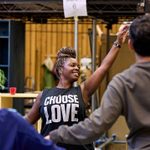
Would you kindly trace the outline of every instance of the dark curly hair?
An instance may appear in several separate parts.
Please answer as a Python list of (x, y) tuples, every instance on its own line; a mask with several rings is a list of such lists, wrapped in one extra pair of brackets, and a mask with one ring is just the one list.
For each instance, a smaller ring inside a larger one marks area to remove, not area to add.
[(75, 49), (68, 47), (64, 47), (60, 49), (57, 54), (56, 62), (55, 66), (57, 78), (58, 77), (59, 79), (60, 75), (59, 70), (63, 67), (64, 63), (65, 62), (67, 58), (76, 58), (76, 53)]

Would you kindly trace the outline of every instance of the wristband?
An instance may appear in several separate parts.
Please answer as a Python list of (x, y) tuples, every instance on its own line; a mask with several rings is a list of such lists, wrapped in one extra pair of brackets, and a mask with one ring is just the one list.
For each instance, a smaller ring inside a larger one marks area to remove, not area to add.
[(117, 41), (116, 41), (112, 44), (117, 48), (121, 48), (121, 44)]

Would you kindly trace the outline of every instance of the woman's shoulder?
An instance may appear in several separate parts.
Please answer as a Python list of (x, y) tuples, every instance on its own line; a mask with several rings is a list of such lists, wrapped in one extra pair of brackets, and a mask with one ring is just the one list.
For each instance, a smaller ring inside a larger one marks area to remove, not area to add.
[(42, 94), (43, 95), (47, 95), (48, 93), (55, 92), (57, 90), (56, 87), (52, 87), (54, 88), (47, 88), (43, 89)]
[(43, 92), (47, 92), (52, 90), (56, 90), (56, 87), (52, 87), (54, 88), (45, 88), (44, 87)]

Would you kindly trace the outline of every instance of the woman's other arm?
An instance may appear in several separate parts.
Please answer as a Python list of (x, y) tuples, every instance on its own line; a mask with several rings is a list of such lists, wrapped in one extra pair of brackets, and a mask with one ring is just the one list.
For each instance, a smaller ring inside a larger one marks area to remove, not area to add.
[(29, 123), (33, 124), (37, 122), (39, 120), (40, 116), (39, 111), (40, 101), (42, 93), (40, 93), (36, 98), (36, 100), (33, 105), (30, 111), (29, 110), (29, 114), (28, 112), (24, 117)]
[[(89, 99), (89, 98), (96, 90), (102, 81), (108, 71), (114, 62), (117, 57), (118, 54), (120, 50), (120, 47), (115, 44), (113, 44), (112, 47), (108, 53), (103, 60), (101, 64), (91, 76), (86, 80), (82, 83), (81, 84), (81, 89), (84, 100), (86, 104), (88, 103)], [(117, 33), (117, 38), (115, 42), (113, 43), (116, 43), (120, 45), (125, 42), (125, 39), (127, 35), (128, 30), (128, 26), (124, 26), (124, 28)]]

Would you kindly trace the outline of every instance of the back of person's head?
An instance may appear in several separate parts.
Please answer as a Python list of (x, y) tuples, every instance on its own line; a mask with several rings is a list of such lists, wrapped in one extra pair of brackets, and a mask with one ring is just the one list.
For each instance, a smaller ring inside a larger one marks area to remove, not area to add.
[(56, 66), (56, 74), (59, 79), (59, 75), (60, 77), (59, 69), (60, 71), (63, 66), (66, 60), (66, 59), (71, 58), (76, 58), (76, 53), (75, 49), (68, 47), (64, 47), (60, 49), (57, 54), (56, 64), (55, 68)]
[(138, 17), (134, 20), (133, 21), (130, 27), (129, 31), (129, 35), (131, 40), (133, 44), (133, 48), (134, 48), (136, 53), (141, 56), (150, 56), (150, 15), (143, 15), (145, 16), (140, 16)]

